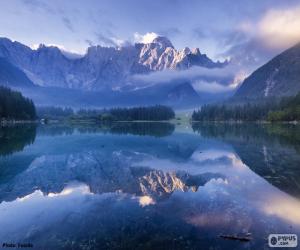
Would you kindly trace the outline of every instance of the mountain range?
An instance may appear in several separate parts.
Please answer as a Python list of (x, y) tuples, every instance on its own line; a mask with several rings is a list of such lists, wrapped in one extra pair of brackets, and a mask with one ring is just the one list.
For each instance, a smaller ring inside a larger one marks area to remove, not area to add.
[(225, 63), (214, 62), (204, 54), (201, 54), (199, 48), (191, 50), (188, 47), (178, 52), (166, 37), (157, 37), (151, 43), (145, 44), (139, 43), (122, 47), (109, 47), (93, 46), (88, 48), (86, 54), (78, 58), (70, 58), (57, 47), (41, 45), (35, 50), (18, 42), (14, 42), (6, 38), (0, 38), (0, 57), (4, 58), (10, 63), (17, 67), (26, 74), (29, 79), (36, 85), (46, 87), (60, 87), (73, 89), (94, 90), (113, 90), (123, 88), (128, 82), (131, 75), (138, 74), (146, 74), (152, 72), (168, 69), (176, 69), (180, 70), (187, 69), (193, 66), (200, 66), (208, 68), (222, 67)]
[[(159, 36), (149, 43), (139, 43), (118, 47), (111, 47), (93, 46), (89, 47), (84, 55), (74, 57), (54, 46), (40, 45), (36, 50), (16, 41), (5, 38), (0, 38), (0, 84), (19, 89), (26, 95), (31, 98), (39, 105), (53, 105), (87, 107), (125, 106), (163, 104), (175, 107), (194, 107), (202, 104), (224, 99), (230, 97), (234, 92), (214, 94), (196, 92), (189, 80), (180, 79), (163, 82), (156, 84), (142, 82), (134, 76), (145, 76), (157, 72), (167, 70), (176, 72), (186, 70), (196, 66), (206, 69), (215, 69), (226, 67), (230, 62), (213, 62), (206, 54), (202, 54), (198, 48), (193, 49), (185, 48), (181, 50), (176, 50), (168, 38)], [(262, 100), (272, 97), (278, 97), (296, 95), (300, 90), (300, 43), (277, 56), (255, 71), (245, 79), (231, 99), (241, 101)]]
[(168, 82), (159, 85), (141, 83), (133, 77), (137, 75), (145, 75), (155, 72), (167, 70), (181, 71), (196, 66), (210, 69), (225, 67), (229, 62), (215, 62), (200, 52), (198, 48), (193, 49), (185, 48), (181, 50), (176, 50), (168, 38), (159, 36), (149, 43), (138, 43), (121, 47), (111, 47), (93, 46), (89, 47), (84, 55), (73, 57), (54, 46), (46, 46), (41, 44), (36, 50), (25, 45), (7, 38), (0, 38), (0, 84), (19, 89), (26, 95), (34, 100), (36, 104), (43, 105), (80, 106), (78, 107), (92, 106), (96, 107), (103, 106), (119, 106), (165, 104), (176, 107), (199, 105), (211, 98), (197, 93), (188, 80), (179, 80)]

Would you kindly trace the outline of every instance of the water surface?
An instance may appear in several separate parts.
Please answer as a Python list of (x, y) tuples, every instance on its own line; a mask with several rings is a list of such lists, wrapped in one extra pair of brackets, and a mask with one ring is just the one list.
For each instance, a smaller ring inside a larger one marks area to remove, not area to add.
[[(28, 125), (0, 128), (0, 243), (31, 243), (34, 249), (210, 249), (264, 249), (268, 249), (267, 238), (270, 233), (296, 233), (300, 238), (300, 127), (295, 125), (264, 125), (246, 124), (242, 125), (202, 124), (185, 125), (176, 127), (168, 123), (122, 123), (108, 126), (60, 125)], [(219, 235), (226, 234), (244, 235), (251, 232), (252, 240), (248, 242), (242, 242), (223, 239)]]

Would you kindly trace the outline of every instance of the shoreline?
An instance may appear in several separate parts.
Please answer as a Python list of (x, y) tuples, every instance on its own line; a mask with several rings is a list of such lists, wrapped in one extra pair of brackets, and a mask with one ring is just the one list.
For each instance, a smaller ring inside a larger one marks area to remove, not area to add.
[(0, 120), (0, 124), (1, 126), (6, 125), (22, 124), (33, 124), (40, 123), (40, 121), (36, 120)]
[(278, 121), (274, 122), (268, 121), (190, 121), (190, 123), (216, 123), (233, 124), (243, 124), (247, 123), (260, 124), (290, 124), (299, 125), (300, 123), (300, 121)]
[(48, 120), (47, 123), (42, 122), (43, 118), (39, 120), (0, 120), (0, 126), (14, 125), (31, 124), (40, 124), (44, 125), (51, 124), (96, 124), (94, 125), (101, 124), (126, 123), (169, 123), (177, 125), (184, 124), (195, 124), (199, 123), (206, 124), (204, 123), (211, 124), (262, 124), (260, 125), (267, 124), (285, 124), (300, 125), (300, 121), (280, 121), (276, 122), (264, 121), (195, 121), (191, 120), (187, 121), (178, 120), (174, 119), (170, 120), (164, 120), (158, 121), (150, 120), (152, 121), (146, 120), (136, 120), (128, 121), (124, 120), (116, 121), (96, 121), (92, 119), (81, 119), (75, 120), (71, 119), (53, 120)]

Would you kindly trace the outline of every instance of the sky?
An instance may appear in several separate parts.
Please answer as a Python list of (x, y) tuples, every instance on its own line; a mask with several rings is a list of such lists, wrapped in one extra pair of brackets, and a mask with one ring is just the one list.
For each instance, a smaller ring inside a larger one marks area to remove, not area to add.
[(272, 57), (300, 40), (300, 0), (165, 0), (29, 0), (0, 0), (0, 36), (16, 40), (34, 48), (41, 43), (48, 45), (56, 45), (65, 50), (78, 53), (85, 53), (87, 47), (92, 45), (115, 46), (124, 45), (131, 43), (151, 40), (156, 34), (166, 36), (170, 39), (176, 48), (181, 49), (185, 47), (198, 48), (214, 60), (223, 60), (227, 58), (234, 60), (238, 64), (258, 66), (262, 64)]

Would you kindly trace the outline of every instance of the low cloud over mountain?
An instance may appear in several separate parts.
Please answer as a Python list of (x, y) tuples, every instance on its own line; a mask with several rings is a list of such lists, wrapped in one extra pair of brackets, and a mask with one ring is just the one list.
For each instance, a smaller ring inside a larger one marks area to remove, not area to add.
[(181, 81), (190, 82), (196, 91), (200, 92), (215, 93), (226, 92), (235, 90), (239, 85), (245, 78), (247, 74), (242, 68), (236, 65), (232, 64), (228, 64), (228, 65), (211, 69), (198, 66), (194, 66), (190, 68), (183, 70), (168, 70), (153, 72), (149, 74), (136, 74), (131, 77), (131, 81), (137, 86), (152, 86), (158, 84), (168, 84), (172, 82), (177, 82)]

